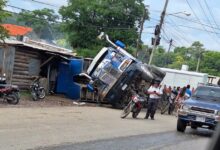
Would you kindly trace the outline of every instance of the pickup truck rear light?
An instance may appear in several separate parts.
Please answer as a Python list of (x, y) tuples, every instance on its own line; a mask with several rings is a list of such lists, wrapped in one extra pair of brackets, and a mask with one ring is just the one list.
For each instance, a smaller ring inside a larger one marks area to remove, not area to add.
[(220, 116), (216, 116), (215, 119), (216, 121), (220, 121)]
[(178, 115), (187, 116), (187, 112), (185, 110), (181, 109), (178, 110)]

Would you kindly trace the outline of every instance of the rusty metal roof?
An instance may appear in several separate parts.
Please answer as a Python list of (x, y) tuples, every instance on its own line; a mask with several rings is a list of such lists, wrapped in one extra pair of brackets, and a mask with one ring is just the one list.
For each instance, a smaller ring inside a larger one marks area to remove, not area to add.
[(71, 50), (63, 48), (53, 45), (52, 45), (45, 43), (40, 42), (31, 40), (27, 40), (24, 42), (16, 40), (7, 39), (5, 40), (3, 41), (5, 42), (0, 42), (0, 45), (3, 45), (8, 44), (6, 45), (22, 46), (32, 48), (37, 50), (42, 51), (48, 52), (56, 54), (63, 55), (71, 57), (76, 57), (76, 53), (71, 52)]

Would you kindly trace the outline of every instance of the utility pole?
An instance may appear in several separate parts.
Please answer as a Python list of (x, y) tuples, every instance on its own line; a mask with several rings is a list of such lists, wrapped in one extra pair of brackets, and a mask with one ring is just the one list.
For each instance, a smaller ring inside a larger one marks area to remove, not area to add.
[(169, 42), (169, 47), (167, 53), (166, 61), (166, 65), (168, 65), (168, 59), (170, 51), (172, 46), (173, 41), (172, 38)]
[(137, 44), (136, 57), (137, 57), (140, 45), (141, 38), (143, 30), (144, 23), (147, 13), (146, 15), (146, 11), (147, 11), (145, 7), (144, 6), (144, 10), (142, 19), (140, 23), (140, 31), (138, 35)]
[(173, 43), (173, 42), (172, 38), (169, 42), (168, 55), (169, 53), (171, 48)]
[(148, 62), (149, 66), (152, 62), (153, 57), (155, 49), (157, 48), (157, 42), (160, 37), (160, 34), (161, 30), (164, 20), (166, 13), (166, 11), (169, 0), (166, 0), (163, 11), (162, 10), (161, 17), (159, 27), (159, 32), (156, 36), (155, 34), (155, 39), (153, 44), (153, 48), (150, 56), (149, 63)]
[(199, 55), (196, 69), (196, 72), (199, 72), (199, 67), (200, 65), (202, 52), (199, 50)]

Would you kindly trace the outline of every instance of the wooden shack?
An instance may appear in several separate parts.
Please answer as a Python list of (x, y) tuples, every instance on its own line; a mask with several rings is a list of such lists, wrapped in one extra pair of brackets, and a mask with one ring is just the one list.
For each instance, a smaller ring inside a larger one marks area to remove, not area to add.
[(5, 42), (4, 43), (0, 43), (0, 75), (5, 74), (6, 74), (7, 80), (8, 83), (17, 85), (22, 89), (28, 89), (33, 80), (34, 77), (38, 76), (42, 76), (48, 79), (49, 81), (50, 70), (52, 65), (58, 62), (63, 61), (67, 61), (71, 58), (75, 58), (75, 54), (66, 49), (62, 48), (56, 46), (35, 41), (31, 40), (26, 40), (25, 42), (14, 40), (5, 40)]

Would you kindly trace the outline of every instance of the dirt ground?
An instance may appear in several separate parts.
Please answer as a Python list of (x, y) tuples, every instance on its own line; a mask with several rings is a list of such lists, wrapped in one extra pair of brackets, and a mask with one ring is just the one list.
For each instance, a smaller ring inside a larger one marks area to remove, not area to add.
[[(11, 105), (1, 99), (0, 102), (0, 108), (8, 108), (12, 107), (15, 108), (19, 108), (26, 107), (24, 108), (33, 107), (50, 107), (67, 106), (75, 106), (77, 105), (74, 100), (68, 98), (63, 95), (49, 95), (45, 97), (45, 99), (37, 101), (33, 101), (30, 94), (26, 93), (21, 93), (21, 97), (19, 103), (16, 105)], [(82, 106), (96, 106), (96, 104), (90, 103), (86, 103)]]

